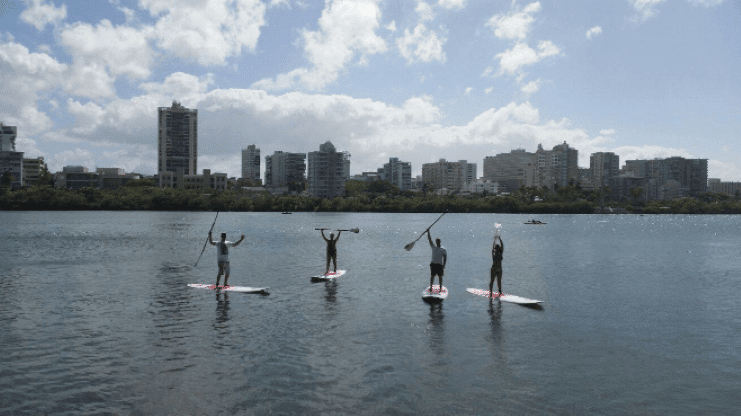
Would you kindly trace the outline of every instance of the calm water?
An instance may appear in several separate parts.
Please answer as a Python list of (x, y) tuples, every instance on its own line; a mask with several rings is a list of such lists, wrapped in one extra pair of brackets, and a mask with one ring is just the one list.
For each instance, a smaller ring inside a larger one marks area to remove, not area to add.
[[(0, 414), (180, 414), (558, 414), (731, 414), (741, 409), (741, 259), (741, 216), (537, 216), (548, 225), (523, 225), (529, 216), (447, 214), (433, 229), (433, 237), (440, 237), (450, 253), (445, 282), (451, 293), (442, 305), (427, 305), (419, 297), (428, 281), (430, 250), (424, 237), (409, 253), (402, 248), (438, 217), (434, 214), (335, 214), (221, 213), (214, 231), (248, 235), (244, 243), (231, 251), (232, 285), (271, 286), (271, 295), (221, 294), (186, 287), (186, 283), (213, 283), (216, 271), (215, 249), (209, 246), (197, 267), (193, 267), (215, 214), (170, 212), (70, 212), (48, 213), (0, 212)], [(494, 221), (503, 223), (505, 292), (545, 301), (541, 309), (490, 301), (464, 292), (466, 287), (487, 287)], [(322, 271), (324, 246), (316, 227), (361, 228), (360, 234), (344, 233), (338, 243), (340, 267), (350, 271), (335, 283), (311, 283), (308, 276)]]

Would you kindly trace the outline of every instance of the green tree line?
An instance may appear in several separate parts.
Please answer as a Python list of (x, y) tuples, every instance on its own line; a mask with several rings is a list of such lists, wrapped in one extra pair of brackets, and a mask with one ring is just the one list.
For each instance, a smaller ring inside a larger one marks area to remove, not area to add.
[(551, 190), (545, 188), (523, 187), (508, 195), (437, 195), (429, 189), (418, 192), (402, 191), (387, 182), (348, 182), (344, 196), (330, 199), (293, 195), (250, 194), (237, 189), (222, 190), (157, 188), (152, 180), (133, 180), (120, 188), (106, 190), (87, 188), (77, 190), (53, 188), (48, 182), (41, 182), (35, 186), (13, 189), (7, 186), (0, 187), (0, 210), (151, 210), (174, 211), (335, 212), (433, 212), (486, 213), (575, 214), (590, 214), (597, 211), (630, 213), (741, 214), (741, 197), (707, 193), (697, 198), (686, 198), (669, 201), (640, 201), (638, 192), (633, 193), (634, 197), (616, 201), (609, 199), (609, 188), (586, 192), (578, 186), (571, 185)]

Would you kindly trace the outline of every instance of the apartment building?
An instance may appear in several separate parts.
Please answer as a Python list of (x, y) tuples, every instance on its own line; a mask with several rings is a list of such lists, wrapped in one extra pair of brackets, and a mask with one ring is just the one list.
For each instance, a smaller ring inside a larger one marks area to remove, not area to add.
[(191, 175), (197, 173), (198, 129), (197, 119), (198, 110), (185, 108), (178, 102), (173, 101), (172, 107), (158, 107), (158, 176), (163, 177), (162, 173), (171, 172), (183, 175)]
[(310, 196), (326, 198), (332, 198), (344, 195), (344, 183), (349, 176), (350, 156), (347, 152), (337, 152), (333, 144), (329, 140), (321, 145), (319, 151), (310, 152), (308, 155), (308, 166), (307, 189)]
[(265, 157), (265, 186), (273, 188), (287, 187), (290, 183), (302, 184), (306, 179), (306, 153), (295, 153), (279, 151), (275, 151), (273, 155)]
[(260, 163), (261, 165), (260, 149), (256, 147), (257, 146), (253, 144), (242, 150), (242, 178), (260, 182)]

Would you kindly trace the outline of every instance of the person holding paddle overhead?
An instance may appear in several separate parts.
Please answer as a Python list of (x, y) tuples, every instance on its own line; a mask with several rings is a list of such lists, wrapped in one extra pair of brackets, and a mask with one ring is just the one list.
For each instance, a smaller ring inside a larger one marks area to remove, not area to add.
[(322, 237), (326, 242), (327, 246), (326, 251), (326, 270), (325, 274), (329, 274), (330, 268), (330, 261), (332, 261), (334, 268), (334, 272), (337, 272), (337, 255), (336, 244), (340, 237), (341, 231), (339, 229), (336, 239), (333, 233), (330, 233), (329, 240), (324, 234), (324, 229), (321, 229), (321, 233)]
[(241, 243), (245, 239), (245, 235), (243, 233), (237, 242), (226, 241), (226, 233), (221, 233), (221, 240), (215, 243), (212, 238), (212, 232), (209, 230), (208, 240), (211, 245), (217, 246), (217, 253), (218, 273), (215, 287), (218, 287), (222, 275), (224, 275), (224, 287), (228, 286), (228, 281), (230, 274), (230, 267), (228, 253), (228, 247), (235, 247)]
[(435, 274), (438, 276), (439, 284), (442, 291), (443, 285), (443, 281), (444, 269), (447, 262), (447, 250), (441, 246), (441, 241), (438, 237), (435, 241), (436, 245), (433, 243), (429, 229), (426, 231), (429, 243), (432, 250), (432, 256), (430, 266), (431, 277), (430, 278), (430, 287), (429, 291), (432, 292)]
[(489, 292), (492, 292), (493, 288), (493, 284), (496, 279), (498, 291), (502, 295), (502, 290), (501, 281), (503, 272), (502, 267), (503, 252), (504, 248), (503, 246), (503, 242), (500, 236), (496, 235), (494, 239), (492, 250), (492, 256), (493, 264), (490, 271), (490, 277)]

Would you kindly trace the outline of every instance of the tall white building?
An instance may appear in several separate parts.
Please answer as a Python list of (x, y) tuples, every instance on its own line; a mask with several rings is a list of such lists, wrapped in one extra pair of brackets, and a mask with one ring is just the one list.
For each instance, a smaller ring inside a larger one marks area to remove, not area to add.
[(476, 181), (477, 169), (477, 165), (469, 163), (465, 160), (461, 160), (457, 162), (448, 162), (444, 159), (440, 159), (439, 162), (423, 164), (422, 169), (422, 182), (436, 189), (444, 189), (450, 192), (465, 190), (465, 183), (472, 183)]
[(306, 154), (302, 153), (295, 153), (276, 151), (273, 155), (265, 157), (265, 186), (275, 188), (285, 187), (292, 183), (301, 184), (305, 181), (306, 165)]
[(535, 179), (535, 185), (539, 187), (546, 187), (551, 190), (569, 185), (572, 180), (575, 182), (579, 180), (578, 153), (576, 149), (570, 148), (568, 144), (565, 142), (561, 145), (554, 146), (552, 150), (547, 151), (539, 144), (536, 152)]
[(260, 164), (261, 160), (260, 153), (260, 149), (255, 147), (257, 146), (253, 144), (242, 150), (242, 179), (249, 179), (255, 181), (260, 181)]
[(348, 152), (337, 152), (333, 144), (329, 140), (321, 145), (319, 151), (310, 152), (308, 155), (308, 166), (307, 189), (310, 196), (328, 198), (332, 198), (344, 195), (344, 185), (345, 181), (349, 176), (349, 169), (350, 161)]
[(23, 152), (17, 152), (16, 148), (17, 126), (6, 126), (0, 122), (0, 176), (4, 175), (6, 171), (14, 178), (10, 185), (15, 188), (22, 186), (24, 184), (23, 171)]
[(389, 163), (384, 164), (383, 168), (379, 169), (380, 179), (391, 183), (402, 191), (405, 191), (411, 189), (411, 180), (412, 170), (410, 162), (403, 162), (394, 157), (389, 159)]
[(483, 174), (483, 179), (497, 182), (511, 192), (520, 188), (520, 186), (534, 186), (534, 166), (537, 155), (528, 152), (523, 149), (516, 149), (508, 153), (504, 153), (493, 156), (484, 157)]
[(197, 174), (197, 146), (198, 138), (197, 109), (189, 109), (184, 107), (179, 103), (173, 101), (172, 107), (158, 107), (158, 173), (165, 172), (172, 172), (187, 175)]

